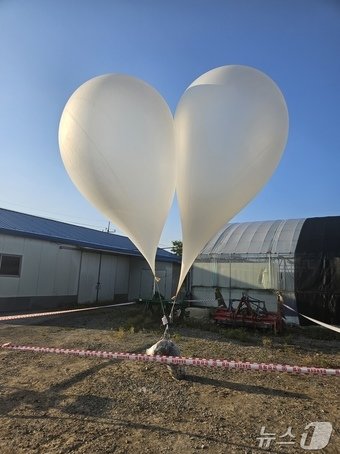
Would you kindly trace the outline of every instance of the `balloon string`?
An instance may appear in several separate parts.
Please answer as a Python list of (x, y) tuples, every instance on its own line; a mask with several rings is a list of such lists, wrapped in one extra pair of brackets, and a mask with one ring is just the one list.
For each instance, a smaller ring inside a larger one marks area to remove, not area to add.
[(163, 335), (163, 339), (169, 339), (170, 337), (169, 324), (166, 324), (165, 329)]
[(177, 294), (174, 298), (171, 308), (171, 309), (170, 313), (169, 318), (172, 323), (173, 319), (173, 314), (176, 302)]
[(155, 277), (155, 288), (158, 295), (160, 301), (163, 314), (163, 316), (167, 316), (166, 315), (163, 302), (160, 292), (160, 289), (158, 283), (158, 278)]
[[(165, 329), (163, 334), (163, 338), (170, 338), (169, 325), (169, 321), (167, 316), (165, 310), (163, 302), (160, 291), (159, 284), (158, 286), (159, 279), (155, 277), (155, 288), (158, 294), (161, 305), (163, 316), (162, 321), (164, 325), (165, 323)], [(170, 320), (171, 318), (171, 312), (170, 314)], [(163, 322), (166, 321), (166, 323)]]

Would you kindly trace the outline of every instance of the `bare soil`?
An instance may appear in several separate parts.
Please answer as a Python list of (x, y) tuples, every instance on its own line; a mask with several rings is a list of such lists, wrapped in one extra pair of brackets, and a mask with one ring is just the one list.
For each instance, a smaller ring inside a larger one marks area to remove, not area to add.
[[(0, 454), (39, 453), (195, 453), (201, 451), (209, 453), (298, 453), (308, 452), (300, 446), (301, 436), (307, 424), (317, 421), (332, 422), (333, 432), (328, 446), (317, 452), (332, 453), (340, 452), (339, 415), (339, 377), (304, 376), (275, 373), (232, 371), (193, 367), (187, 370), (189, 376), (183, 381), (173, 380), (164, 365), (72, 357), (60, 355), (7, 351), (0, 349)], [(162, 329), (158, 324), (141, 329), (142, 312), (140, 307), (123, 307), (75, 315), (66, 315), (47, 319), (0, 325), (0, 343), (10, 342), (18, 344), (117, 351), (142, 352), (162, 337)], [(336, 368), (340, 367), (339, 340), (313, 340), (300, 334), (278, 337), (261, 334), (248, 334), (242, 342), (228, 338), (221, 332), (212, 332), (186, 326), (174, 326), (173, 337), (183, 356), (192, 356)], [(274, 434), (268, 448), (260, 447), (260, 432), (263, 425), (265, 432)], [(283, 437), (290, 426), (292, 434)]]

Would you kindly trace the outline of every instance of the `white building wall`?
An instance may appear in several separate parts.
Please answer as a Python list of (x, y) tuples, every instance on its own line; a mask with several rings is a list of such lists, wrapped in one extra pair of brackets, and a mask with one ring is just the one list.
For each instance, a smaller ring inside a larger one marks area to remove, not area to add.
[[(54, 294), (57, 295), (77, 295), (80, 264), (80, 260), (81, 252), (77, 250), (65, 248), (60, 248), (57, 253), (55, 260), (55, 265)], [(50, 258), (53, 264), (53, 254)], [(43, 259), (42, 263), (46, 262)]]
[(115, 282), (115, 295), (120, 295), (124, 298), (124, 295), (128, 295), (129, 289), (130, 262), (132, 259), (128, 257), (121, 256), (117, 256), (117, 262)]
[[(151, 298), (153, 294), (153, 277), (151, 271), (144, 259), (95, 251), (82, 251), (72, 246), (38, 239), (0, 234), (0, 254), (10, 254), (22, 256), (20, 277), (0, 276), (0, 310), (24, 310), (33, 307), (49, 307), (73, 303), (88, 304), (99, 302), (122, 302), (134, 298)], [(174, 286), (173, 263), (157, 262), (156, 267), (157, 276), (161, 278), (159, 285), (159, 291), (168, 299), (173, 296)]]
[[(41, 244), (39, 256), (36, 257), (38, 264), (37, 268), (39, 272), (37, 278), (36, 295), (41, 296), (53, 294), (58, 291), (58, 288), (55, 288), (55, 274), (57, 259), (57, 252), (55, 247), (51, 247), (51, 244), (46, 242), (38, 242)], [(29, 250), (24, 253), (24, 258), (25, 262), (31, 260), (30, 251)]]
[(64, 249), (58, 244), (41, 240), (4, 235), (0, 235), (0, 253), (18, 255), (22, 256), (20, 277), (0, 276), (0, 297), (54, 296), (67, 295), (76, 295), (79, 271), (80, 257), (80, 252), (77, 250)]

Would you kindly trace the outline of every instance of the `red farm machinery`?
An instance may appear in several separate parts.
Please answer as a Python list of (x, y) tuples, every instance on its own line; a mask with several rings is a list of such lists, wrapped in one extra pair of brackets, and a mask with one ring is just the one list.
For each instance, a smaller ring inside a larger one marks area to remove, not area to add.
[(217, 300), (220, 306), (214, 310), (213, 319), (217, 324), (235, 327), (245, 327), (270, 329), (274, 331), (275, 334), (281, 332), (284, 327), (284, 318), (282, 308), (282, 296), (278, 293), (277, 304), (277, 312), (269, 312), (266, 307), (265, 301), (253, 298), (244, 293), (242, 295), (241, 299), (230, 299), (228, 307), (224, 302), (222, 295), (219, 293)]

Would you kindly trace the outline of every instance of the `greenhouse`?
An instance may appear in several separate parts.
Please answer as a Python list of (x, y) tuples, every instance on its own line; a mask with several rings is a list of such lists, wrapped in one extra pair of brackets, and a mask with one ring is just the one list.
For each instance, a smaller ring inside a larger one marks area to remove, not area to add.
[(327, 323), (340, 324), (340, 217), (317, 218), (267, 221), (227, 224), (205, 247), (193, 265), (190, 277), (190, 285), (192, 297), (200, 306), (217, 306), (216, 289), (220, 291), (226, 303), (241, 298), (243, 294), (264, 301), (268, 311), (276, 311), (278, 291), (283, 297), (284, 303), (296, 311), (285, 310), (287, 323), (298, 324), (304, 322), (297, 312), (314, 317)]

